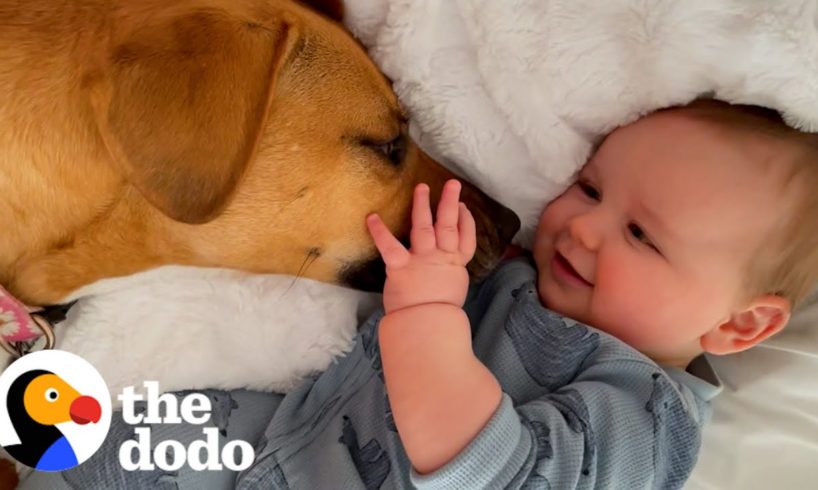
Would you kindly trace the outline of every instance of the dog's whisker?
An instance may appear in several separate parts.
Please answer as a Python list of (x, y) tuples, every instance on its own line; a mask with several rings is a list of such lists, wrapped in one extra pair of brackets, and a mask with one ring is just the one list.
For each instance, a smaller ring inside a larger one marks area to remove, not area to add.
[(321, 254), (320, 248), (312, 248), (308, 250), (308, 251), (306, 256), (294, 278), (290, 285), (287, 289), (283, 294), (287, 294), (297, 281), (297, 280), (303, 276), (308, 267), (313, 264)]

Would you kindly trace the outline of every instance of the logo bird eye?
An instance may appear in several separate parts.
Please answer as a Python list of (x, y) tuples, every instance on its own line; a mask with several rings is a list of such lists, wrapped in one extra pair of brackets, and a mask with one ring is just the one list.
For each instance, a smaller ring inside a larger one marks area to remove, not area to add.
[(59, 397), (59, 393), (56, 389), (52, 388), (50, 388), (45, 391), (45, 397), (48, 402), (53, 402), (57, 401)]

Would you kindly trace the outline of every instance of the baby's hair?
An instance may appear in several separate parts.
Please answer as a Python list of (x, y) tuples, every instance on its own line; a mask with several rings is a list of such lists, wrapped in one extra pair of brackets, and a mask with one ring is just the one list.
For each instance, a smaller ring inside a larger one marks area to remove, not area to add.
[(775, 234), (763, 242), (763, 249), (758, 251), (749, 267), (745, 292), (748, 299), (764, 294), (774, 294), (788, 299), (794, 309), (812, 292), (818, 282), (818, 133), (801, 132), (788, 126), (777, 111), (759, 106), (731, 104), (710, 99), (700, 99), (679, 109), (687, 112), (692, 116), (715, 124), (729, 130), (737, 130), (773, 139), (791, 146), (794, 157), (786, 161), (777, 160), (769, 164), (789, 164), (790, 168), (782, 195), (793, 197), (794, 204), (789, 212), (782, 210), (782, 218)]

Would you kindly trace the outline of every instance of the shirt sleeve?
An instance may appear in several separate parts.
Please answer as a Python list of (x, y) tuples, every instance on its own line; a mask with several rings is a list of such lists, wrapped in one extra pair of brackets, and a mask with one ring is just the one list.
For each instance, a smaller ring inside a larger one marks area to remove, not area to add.
[(506, 488), (571, 489), (640, 488), (680, 489), (693, 469), (700, 444), (700, 417), (695, 398), (690, 390), (670, 379), (661, 368), (648, 362), (620, 359), (591, 364), (565, 386), (519, 406), (505, 393), (498, 408), (482, 431), (458, 456), (436, 472), (424, 475), (412, 473), (412, 482), (420, 489)]

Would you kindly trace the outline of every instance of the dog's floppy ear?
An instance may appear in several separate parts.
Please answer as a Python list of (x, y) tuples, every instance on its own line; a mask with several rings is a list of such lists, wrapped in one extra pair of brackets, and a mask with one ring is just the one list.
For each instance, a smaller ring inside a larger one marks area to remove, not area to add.
[(342, 0), (300, 0), (301, 3), (314, 10), (338, 22), (342, 22), (344, 13), (344, 8)]
[(254, 152), (265, 122), (277, 75), (296, 41), (296, 28), (284, 21), (261, 25), (213, 10), (167, 15), (139, 22), (138, 28), (117, 29), (97, 75), (91, 83), (91, 102), (102, 139), (127, 180), (133, 184), (151, 204), (173, 219), (188, 223), (204, 223), (218, 215), (229, 200)]

